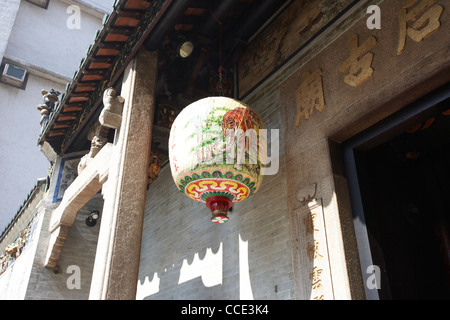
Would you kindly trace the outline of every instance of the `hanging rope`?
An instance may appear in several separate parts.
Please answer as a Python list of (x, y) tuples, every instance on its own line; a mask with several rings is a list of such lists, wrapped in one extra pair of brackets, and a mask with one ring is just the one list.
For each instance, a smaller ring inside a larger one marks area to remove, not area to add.
[(218, 71), (219, 81), (217, 84), (213, 94), (217, 92), (223, 96), (225, 96), (225, 95), (223, 83), (224, 76), (225, 78), (226, 71), (222, 64), (222, 45), (223, 25), (219, 18), (212, 12), (211, 8), (209, 9), (211, 16), (215, 19), (219, 26), (219, 66)]

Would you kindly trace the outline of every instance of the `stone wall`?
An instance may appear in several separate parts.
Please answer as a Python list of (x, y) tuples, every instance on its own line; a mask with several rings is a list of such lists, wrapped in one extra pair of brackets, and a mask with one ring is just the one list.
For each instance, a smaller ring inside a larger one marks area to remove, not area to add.
[(98, 235), (101, 219), (101, 214), (99, 220), (96, 225), (92, 227), (88, 227), (85, 221), (90, 212), (94, 209), (101, 210), (103, 206), (103, 199), (101, 195), (97, 194), (78, 212), (77, 217), (74, 223), (69, 229), (68, 235), (64, 244), (58, 264), (55, 268), (44, 268), (50, 234), (48, 230), (53, 207), (42, 208), (42, 226), (40, 230), (36, 253), (30, 275), (25, 297), (28, 300), (61, 299), (65, 300), (78, 299), (88, 300), (91, 283), (92, 273), (97, 245)]
[[(317, 212), (311, 209), (311, 214), (322, 215), (326, 236), (321, 240), (314, 232), (314, 239), (304, 238), (305, 242), (297, 249), (305, 255), (313, 240), (317, 241), (318, 247), (326, 250), (319, 252), (323, 256), (328, 255), (329, 266), (321, 268), (325, 274), (325, 268), (330, 270), (332, 291), (335, 298), (348, 297), (364, 297), (369, 291), (361, 292), (370, 274), (366, 271), (371, 264), (359, 266), (358, 247), (360, 255), (368, 251), (368, 243), (356, 242), (345, 172), (342, 168), (339, 144), (379, 122), (448, 82), (450, 65), (450, 43), (444, 35), (450, 33), (450, 16), (447, 9), (437, 10), (446, 6), (447, 2), (438, 0), (426, 14), (434, 13), (430, 20), (438, 27), (424, 29), (425, 38), (415, 42), (408, 33), (401, 34), (399, 18), (406, 1), (385, 0), (378, 4), (381, 14), (381, 29), (371, 29), (367, 27), (366, 7), (361, 8), (361, 16), (348, 17), (344, 22), (348, 27), (332, 29), (333, 35), (319, 54), (303, 57), (300, 68), (280, 84), (280, 109), (282, 121), (285, 150), (288, 201), (293, 221), (301, 217), (305, 212), (299, 200), (308, 196), (317, 185), (315, 198), (320, 199), (321, 205)], [(296, 273), (299, 287), (305, 287), (313, 270), (304, 269), (303, 255), (299, 254)], [(306, 226), (300, 220), (297, 225), (293, 224), (293, 235), (303, 233)], [(407, 41), (403, 51), (399, 51), (399, 43), (402, 38)], [(309, 96), (316, 83), (318, 95)], [(405, 22), (409, 29), (417, 28), (411, 22)], [(324, 34), (316, 40), (326, 41), (328, 35)], [(362, 66), (354, 71), (344, 66)], [(306, 100), (324, 102), (310, 104)]]

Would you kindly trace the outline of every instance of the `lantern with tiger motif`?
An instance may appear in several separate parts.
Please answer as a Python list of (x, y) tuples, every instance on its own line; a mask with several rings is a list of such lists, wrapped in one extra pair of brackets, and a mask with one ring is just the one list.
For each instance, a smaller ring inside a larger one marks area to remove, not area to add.
[(193, 200), (205, 203), (212, 213), (211, 222), (222, 223), (228, 221), (227, 213), (233, 204), (251, 196), (260, 188), (262, 181), (260, 151), (265, 145), (265, 141), (260, 141), (259, 131), (265, 128), (259, 116), (245, 104), (237, 100), (224, 97), (208, 97), (191, 104), (182, 110), (173, 123), (170, 134), (169, 143), (169, 153), (170, 165), (174, 181), (180, 191)]

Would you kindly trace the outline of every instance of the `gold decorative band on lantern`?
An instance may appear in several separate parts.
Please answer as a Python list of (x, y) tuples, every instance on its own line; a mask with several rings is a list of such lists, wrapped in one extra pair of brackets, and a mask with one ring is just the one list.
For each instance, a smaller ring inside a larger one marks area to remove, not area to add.
[(230, 171), (226, 172), (216, 170), (213, 172), (203, 171), (199, 174), (194, 172), (191, 176), (185, 176), (185, 178), (180, 180), (178, 186), (179, 190), (186, 194), (190, 198), (196, 201), (205, 203), (207, 198), (210, 196), (224, 196), (234, 202), (242, 201), (254, 193), (257, 189), (255, 181), (251, 178), (238, 173), (237, 174)]

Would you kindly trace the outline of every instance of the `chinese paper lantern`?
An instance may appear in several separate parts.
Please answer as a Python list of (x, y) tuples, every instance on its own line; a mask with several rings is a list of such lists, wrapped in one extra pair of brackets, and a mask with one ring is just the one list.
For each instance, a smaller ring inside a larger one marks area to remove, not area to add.
[(180, 191), (193, 200), (205, 203), (212, 213), (211, 222), (222, 223), (228, 221), (227, 213), (234, 203), (244, 200), (254, 194), (259, 188), (262, 182), (260, 154), (260, 149), (266, 144), (260, 141), (259, 130), (264, 128), (261, 118), (245, 104), (237, 100), (224, 97), (208, 97), (192, 103), (182, 110), (173, 123), (170, 134), (169, 143), (169, 153), (170, 165), (174, 181)]

